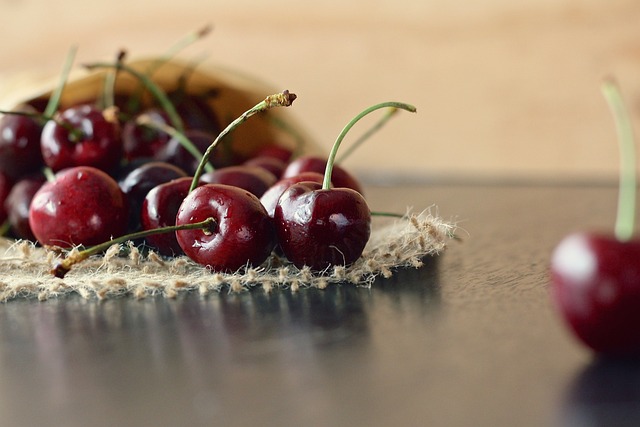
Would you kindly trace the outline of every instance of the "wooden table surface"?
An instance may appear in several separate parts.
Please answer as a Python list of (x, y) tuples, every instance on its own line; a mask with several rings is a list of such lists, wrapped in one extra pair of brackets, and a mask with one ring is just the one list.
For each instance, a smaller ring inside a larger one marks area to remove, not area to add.
[(98, 302), (73, 297), (43, 302), (18, 300), (0, 305), (0, 424), (10, 426), (60, 425), (69, 426), (360, 426), (590, 426), (637, 425), (640, 421), (640, 366), (598, 362), (568, 334), (549, 303), (547, 269), (551, 249), (566, 233), (580, 228), (612, 228), (617, 193), (615, 186), (433, 185), (410, 187), (368, 187), (367, 193), (373, 209), (400, 210), (436, 206), (441, 216), (458, 221), (463, 241), (451, 243), (446, 252), (420, 269), (403, 271), (392, 280), (376, 282), (370, 289), (336, 286), (327, 289), (211, 295), (204, 299), (192, 294), (174, 300), (121, 298)]

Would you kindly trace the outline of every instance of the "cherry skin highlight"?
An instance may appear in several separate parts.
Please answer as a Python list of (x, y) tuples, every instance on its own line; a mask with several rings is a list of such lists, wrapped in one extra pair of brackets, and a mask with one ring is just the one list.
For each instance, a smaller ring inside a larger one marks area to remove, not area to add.
[(551, 298), (564, 320), (579, 339), (598, 354), (613, 356), (640, 356), (640, 335), (638, 331), (640, 327), (640, 240), (620, 241), (611, 236), (598, 234), (576, 233), (564, 238), (553, 252), (551, 262)]
[(128, 208), (126, 198), (120, 189), (116, 181), (104, 172), (96, 168), (85, 166), (79, 166), (62, 170), (56, 174), (54, 181), (47, 182), (36, 192), (31, 203), (29, 214), (29, 223), (32, 231), (38, 241), (43, 245), (67, 248), (77, 245), (95, 245), (124, 234), (127, 228)]
[(121, 160), (123, 150), (120, 135), (120, 127), (118, 121), (104, 112), (91, 105), (80, 105), (75, 107), (71, 107), (57, 115), (55, 120), (49, 120), (44, 126), (41, 137), (41, 150), (44, 161), (54, 172), (70, 167), (79, 166), (91, 166), (108, 172), (114, 170)]
[(206, 184), (193, 189), (184, 200), (176, 217), (176, 225), (188, 224), (204, 220), (210, 217), (215, 219), (217, 226), (210, 232), (199, 230), (182, 230), (176, 232), (178, 243), (186, 255), (196, 262), (218, 272), (234, 272), (248, 265), (257, 266), (263, 263), (271, 253), (276, 243), (273, 223), (258, 198), (249, 192), (236, 187), (220, 184)]
[(369, 208), (363, 196), (357, 191), (347, 188), (322, 189), (322, 185), (314, 182), (301, 182), (290, 187), (282, 194), (275, 209), (274, 218), (279, 245), (289, 261), (299, 268), (307, 266), (316, 271), (321, 271), (335, 265), (350, 265), (360, 257), (369, 239), (371, 232), (371, 216)]

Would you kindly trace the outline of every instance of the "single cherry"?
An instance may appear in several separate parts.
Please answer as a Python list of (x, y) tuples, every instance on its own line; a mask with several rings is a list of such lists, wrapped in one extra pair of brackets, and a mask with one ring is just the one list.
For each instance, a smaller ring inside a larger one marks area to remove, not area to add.
[(415, 112), (414, 106), (392, 102), (377, 104), (366, 109), (349, 122), (341, 132), (333, 146), (327, 161), (322, 184), (311, 182), (300, 182), (289, 187), (280, 197), (274, 212), (274, 221), (280, 247), (289, 261), (299, 268), (308, 267), (316, 271), (321, 271), (336, 265), (350, 265), (360, 257), (369, 239), (371, 231), (371, 212), (361, 192), (348, 187), (339, 187), (331, 188), (336, 154), (344, 137), (354, 124), (366, 115), (380, 108), (395, 107)]
[(257, 197), (261, 197), (278, 179), (270, 172), (263, 168), (255, 166), (239, 165), (237, 166), (231, 166), (215, 169), (214, 171), (203, 174), (199, 181), (203, 183), (212, 183), (229, 185), (238, 187), (247, 190)]
[(33, 198), (35, 194), (46, 181), (43, 175), (38, 174), (20, 179), (13, 187), (6, 200), (4, 205), (7, 212), (9, 224), (14, 235), (19, 238), (34, 241), (36, 240), (29, 224), (29, 209)]
[(113, 110), (100, 110), (92, 105), (86, 104), (69, 108), (56, 115), (54, 119), (48, 121), (44, 126), (41, 137), (41, 148), (43, 158), (46, 164), (55, 172), (65, 168), (77, 166), (90, 166), (106, 171), (114, 170), (122, 158), (122, 142), (120, 136), (120, 127)]
[(40, 141), (42, 129), (42, 122), (35, 117), (38, 113), (33, 107), (27, 106), (16, 109), (16, 112), (29, 114), (30, 115), (12, 114), (5, 114), (0, 120), (0, 170), (14, 179), (36, 172), (44, 166), (44, 162), (42, 156), (40, 148)]
[(176, 226), (198, 222), (210, 217), (216, 221), (216, 228), (210, 231), (196, 230), (184, 230), (175, 232), (178, 242), (185, 254), (194, 261), (215, 271), (226, 272), (234, 272), (248, 265), (258, 266), (266, 260), (276, 245), (275, 234), (272, 221), (256, 196), (245, 190), (236, 187), (220, 184), (205, 184), (194, 189), (187, 195), (179, 209), (176, 219)]
[(633, 238), (636, 184), (635, 167), (635, 149), (630, 121), (617, 87), (613, 81), (607, 80), (602, 88), (616, 119), (620, 145), (621, 165), (618, 214), (614, 236), (610, 234), (582, 232), (573, 233), (561, 240), (552, 253), (550, 267), (551, 284), (550, 294), (555, 307), (568, 327), (582, 343), (600, 355), (620, 357), (640, 357), (640, 335), (637, 331), (640, 327), (640, 240)]
[(79, 166), (65, 169), (57, 173), (53, 181), (47, 182), (36, 192), (31, 203), (29, 215), (29, 223), (32, 231), (38, 241), (43, 245), (67, 248), (77, 245), (94, 245), (126, 232), (128, 217), (128, 204), (125, 196), (114, 179), (104, 172), (96, 168), (88, 166)]
[[(189, 193), (192, 177), (182, 177), (158, 185), (149, 191), (142, 204), (140, 219), (141, 225), (143, 230), (151, 230), (176, 225), (176, 216), (181, 205), (184, 200)], [(175, 233), (163, 233), (161, 234), (154, 234), (146, 237), (147, 243), (158, 250), (162, 255), (171, 256), (179, 255), (184, 253), (177, 240)]]

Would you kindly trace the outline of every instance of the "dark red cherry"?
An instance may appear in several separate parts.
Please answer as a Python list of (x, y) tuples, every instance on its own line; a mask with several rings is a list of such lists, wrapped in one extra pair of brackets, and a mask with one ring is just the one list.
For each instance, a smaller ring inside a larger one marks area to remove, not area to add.
[(217, 94), (213, 93), (203, 92), (203, 94), (191, 94), (187, 93), (181, 88), (170, 93), (169, 98), (173, 103), (176, 110), (184, 122), (184, 124), (187, 129), (203, 131), (216, 136), (220, 133), (221, 129), (217, 115), (211, 105), (210, 100)]
[[(311, 171), (324, 174), (327, 162), (327, 159), (314, 156), (303, 156), (297, 158), (290, 163), (282, 176), (284, 178), (294, 176), (306, 171)], [(355, 177), (344, 169), (337, 165), (333, 165), (333, 171), (331, 177), (332, 184), (337, 188), (350, 188), (364, 195), (361, 185)]]
[(95, 245), (126, 233), (128, 214), (128, 207), (125, 195), (121, 191), (116, 181), (104, 172), (96, 168), (87, 166), (80, 166), (65, 169), (57, 173), (53, 181), (45, 183), (36, 193), (32, 201), (29, 214), (29, 225), (40, 244), (63, 247), (71, 247), (75, 245)]
[[(171, 138), (167, 143), (165, 147), (159, 151), (155, 157), (156, 160), (171, 163), (186, 171), (190, 175), (194, 174), (200, 162), (200, 158), (196, 157), (183, 146), (178, 138)], [(185, 135), (195, 146), (202, 155), (215, 139), (215, 135), (210, 133), (198, 130), (186, 130)], [(226, 146), (223, 144), (216, 149), (209, 161), (214, 168), (218, 168), (228, 166), (232, 161), (231, 153), (226, 150)]]
[(309, 181), (322, 184), (323, 180), (323, 175), (316, 172), (303, 172), (298, 175), (287, 178), (282, 178), (274, 184), (261, 196), (260, 200), (263, 205), (270, 216), (273, 217), (277, 203), (281, 195), (292, 185), (300, 182)]
[(203, 183), (220, 184), (230, 185), (244, 189), (252, 193), (257, 197), (260, 197), (278, 180), (273, 174), (262, 168), (254, 166), (241, 166), (231, 166), (220, 168), (202, 175), (199, 182)]
[(254, 157), (244, 162), (243, 165), (250, 166), (255, 166), (260, 167), (272, 173), (275, 177), (279, 179), (282, 175), (287, 166), (287, 163), (275, 157), (263, 156), (257, 156), (259, 157)]
[(186, 172), (177, 166), (164, 162), (151, 162), (145, 163), (129, 172), (124, 178), (119, 181), (120, 188), (127, 198), (130, 206), (129, 213), (130, 211), (129, 229), (134, 230), (138, 229), (140, 224), (140, 214), (143, 201), (149, 191), (158, 185), (182, 177), (187, 177)]
[(5, 203), (10, 193), (13, 186), (13, 181), (7, 174), (0, 170), (0, 226), (6, 221), (8, 216)]
[(35, 241), (36, 239), (31, 230), (29, 223), (29, 210), (31, 202), (35, 194), (44, 183), (46, 179), (41, 175), (36, 175), (23, 178), (14, 185), (5, 202), (5, 208), (7, 212), (9, 222), (14, 235), (19, 238)]
[[(193, 179), (189, 177), (184, 177), (160, 184), (149, 191), (144, 199), (141, 210), (140, 220), (143, 230), (150, 230), (168, 226), (175, 225), (177, 212), (183, 201), (188, 194)], [(175, 255), (179, 255), (184, 253), (177, 240), (175, 233), (164, 233), (147, 236), (145, 239), (149, 245), (157, 249), (159, 253), (169, 256)]]
[[(0, 170), (13, 179), (17, 179), (40, 170), (44, 165), (41, 152), (40, 145), (42, 126), (36, 118), (21, 115), (7, 114), (0, 118)], [(37, 114), (37, 111), (30, 107), (26, 106), (15, 110), (17, 111)]]
[(69, 108), (57, 115), (54, 120), (49, 120), (44, 126), (41, 137), (41, 145), (42, 155), (47, 166), (56, 171), (73, 166), (90, 166), (106, 171), (114, 170), (122, 158), (122, 142), (120, 136), (120, 127), (115, 115), (101, 110), (92, 105), (85, 104)]
[[(122, 135), (123, 147), (125, 159), (129, 161), (137, 159), (150, 159), (155, 157), (157, 153), (163, 149), (171, 138), (168, 134), (152, 127), (143, 125), (136, 122), (136, 116), (123, 124)], [(168, 116), (164, 111), (156, 109), (151, 109), (142, 113), (152, 121), (161, 125), (170, 125), (170, 121)]]
[(176, 218), (176, 225), (188, 224), (205, 220), (209, 217), (215, 218), (217, 225), (214, 231), (190, 230), (177, 231), (176, 235), (180, 246), (190, 259), (215, 271), (233, 272), (248, 265), (258, 266), (266, 260), (274, 248), (276, 243), (272, 220), (267, 214), (257, 197), (245, 190), (231, 186), (219, 184), (206, 184), (193, 189), (182, 203)]
[(320, 271), (335, 265), (350, 265), (360, 257), (369, 239), (371, 231), (371, 214), (366, 202), (362, 195), (357, 191), (347, 188), (322, 189), (322, 185), (314, 182), (301, 182), (290, 187), (282, 194), (275, 209), (274, 218), (279, 245), (287, 258), (299, 268), (307, 266), (316, 271)]
[(266, 144), (258, 149), (253, 157), (269, 157), (276, 158), (286, 163), (290, 162), (292, 155), (292, 151), (286, 148), (276, 144)]
[(551, 264), (551, 296), (562, 317), (580, 340), (597, 353), (612, 356), (640, 356), (640, 264), (640, 240), (621, 241), (611, 236), (597, 234), (577, 233), (565, 237), (556, 248), (552, 255)]

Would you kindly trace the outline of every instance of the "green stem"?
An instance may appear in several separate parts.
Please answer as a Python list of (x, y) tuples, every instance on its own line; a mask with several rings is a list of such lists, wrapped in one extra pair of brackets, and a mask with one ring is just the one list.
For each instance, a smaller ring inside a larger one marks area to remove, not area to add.
[(55, 265), (51, 272), (55, 277), (63, 278), (72, 266), (84, 260), (93, 255), (97, 254), (106, 250), (113, 245), (123, 243), (127, 241), (139, 239), (153, 235), (158, 234), (183, 230), (203, 229), (205, 233), (212, 233), (217, 222), (214, 218), (210, 217), (203, 221), (194, 223), (179, 225), (168, 226), (164, 227), (141, 231), (118, 237), (91, 247), (81, 251), (73, 253)]
[(52, 117), (57, 110), (60, 103), (60, 100), (70, 73), (75, 57), (77, 50), (77, 46), (72, 46), (66, 58), (60, 80), (58, 85), (50, 97), (43, 113), (43, 116), (48, 117)]
[(328, 157), (326, 166), (322, 188), (325, 189), (330, 189), (332, 172), (337, 152), (342, 141), (351, 128), (361, 119), (367, 115), (379, 109), (390, 107), (392, 108), (401, 109), (411, 112), (415, 112), (417, 111), (415, 107), (409, 104), (390, 101), (392, 102), (385, 102), (374, 105), (364, 110), (351, 120), (343, 129), (340, 133), (333, 146)]
[(149, 77), (126, 65), (121, 63), (112, 64), (108, 63), (91, 63), (84, 66), (88, 69), (110, 69), (115, 68), (126, 72), (132, 75), (140, 81), (145, 87), (154, 96), (168, 116), (171, 122), (172, 126), (181, 132), (184, 132), (184, 127), (183, 122), (173, 104), (162, 89), (152, 81)]
[[(198, 160), (202, 159), (203, 155), (200, 151), (186, 135), (178, 131), (174, 128), (163, 123), (155, 122), (148, 116), (143, 114), (136, 119), (136, 123), (160, 131), (165, 132), (173, 138), (177, 139), (180, 144), (195, 158)], [(214, 169), (212, 163), (206, 163), (204, 167), (207, 172), (212, 172)]]
[(340, 164), (347, 158), (363, 143), (367, 140), (375, 133), (383, 127), (399, 110), (396, 108), (390, 108), (384, 116), (372, 127), (366, 132), (357, 139), (349, 148), (342, 152), (341, 156), (336, 159), (336, 164)]
[(11, 228), (11, 224), (9, 220), (7, 218), (0, 226), (0, 236), (5, 236), (9, 232)]
[(286, 107), (291, 105), (296, 98), (296, 95), (286, 90), (280, 93), (268, 96), (262, 101), (243, 113), (243, 114), (231, 122), (226, 128), (221, 131), (211, 145), (207, 149), (204, 154), (199, 165), (194, 174), (193, 180), (190, 187), (189, 192), (193, 191), (197, 187), (204, 168), (217, 145), (223, 138), (238, 126), (257, 113), (276, 107)]
[(636, 158), (634, 136), (630, 118), (626, 109), (618, 85), (611, 79), (606, 79), (602, 86), (602, 90), (612, 112), (615, 122), (618, 136), (620, 163), (620, 176), (617, 215), (615, 226), (615, 235), (618, 240), (625, 241), (631, 239), (634, 231), (636, 196)]
[(406, 218), (406, 215), (396, 213), (392, 212), (375, 211), (371, 211), (371, 216), (385, 217), (400, 218)]
[(118, 65), (111, 70), (108, 71), (105, 77), (105, 80), (103, 93), (102, 108), (105, 109), (115, 106), (115, 89), (118, 72), (120, 68), (119, 67), (123, 62), (126, 56), (126, 52), (123, 50), (118, 53), (116, 58), (116, 62)]

